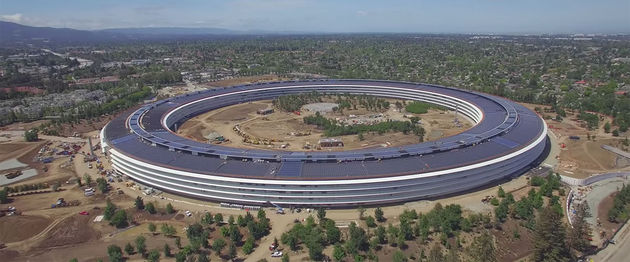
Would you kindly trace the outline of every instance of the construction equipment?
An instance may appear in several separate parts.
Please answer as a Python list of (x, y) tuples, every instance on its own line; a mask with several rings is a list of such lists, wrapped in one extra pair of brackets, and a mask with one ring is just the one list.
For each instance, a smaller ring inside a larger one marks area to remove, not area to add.
[(269, 201), (268, 202), (268, 203), (274, 206), (275, 208), (276, 206), (276, 213), (279, 214), (285, 214), (284, 209), (280, 206)]

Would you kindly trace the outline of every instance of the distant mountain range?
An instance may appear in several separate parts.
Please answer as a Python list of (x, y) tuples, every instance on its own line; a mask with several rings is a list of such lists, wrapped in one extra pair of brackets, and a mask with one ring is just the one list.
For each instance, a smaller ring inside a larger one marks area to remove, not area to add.
[(0, 45), (49, 44), (88, 43), (115, 41), (154, 40), (166, 39), (189, 38), (217, 37), (222, 36), (251, 35), (265, 35), (278, 34), (282, 35), (293, 34), (304, 34), (307, 32), (283, 32), (261, 31), (241, 31), (216, 28), (191, 28), (169, 27), (126, 28), (95, 30), (79, 30), (67, 28), (38, 27), (28, 26), (10, 22), (0, 21)]

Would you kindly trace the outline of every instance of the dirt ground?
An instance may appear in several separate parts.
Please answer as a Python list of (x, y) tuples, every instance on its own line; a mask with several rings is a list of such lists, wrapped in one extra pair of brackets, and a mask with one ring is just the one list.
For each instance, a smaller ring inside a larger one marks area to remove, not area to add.
[[(34, 151), (36, 152), (37, 150), (44, 142), (8, 142), (4, 143), (0, 143), (0, 162), (13, 158), (17, 158), (29, 152)], [(29, 164), (24, 162), (22, 163)]]
[(26, 215), (22, 216), (11, 216), (0, 219), (0, 232), (3, 232), (0, 235), (0, 242), (7, 243), (21, 241), (29, 238), (37, 234), (49, 225), (52, 221), (48, 218), (40, 216), (31, 216)]
[[(493, 230), (491, 231), (495, 238), (496, 243), (502, 243), (497, 246), (497, 257), (498, 261), (506, 262), (517, 261), (531, 254), (534, 250), (533, 241), (534, 237), (532, 232), (518, 225), (519, 221), (514, 219), (508, 219), (502, 226), (502, 230)], [(516, 229), (520, 238), (515, 238), (514, 235)]]
[[(224, 145), (241, 148), (273, 149), (278, 150), (305, 151), (313, 150), (319, 139), (323, 137), (323, 132), (312, 125), (308, 125), (303, 122), (303, 117), (315, 114), (307, 111), (302, 111), (300, 115), (278, 111), (264, 116), (256, 114), (257, 110), (273, 107), (270, 100), (265, 100), (244, 104), (234, 105), (204, 113), (185, 122), (177, 131), (182, 136), (202, 142), (208, 142), (206, 136), (215, 131), (230, 141), (221, 143)], [(394, 147), (418, 142), (418, 138), (412, 134), (407, 134), (390, 132), (386, 135), (380, 135), (376, 133), (366, 133), (362, 142), (357, 135), (338, 136), (344, 143), (344, 147), (336, 148), (324, 148), (320, 150), (337, 151), (379, 147)], [(453, 113), (436, 110), (431, 110), (428, 114), (416, 115), (422, 118), (422, 126), (425, 130), (425, 141), (435, 140), (462, 132), (473, 125), (459, 116), (461, 125), (457, 127), (453, 122), (454, 117)], [(240, 126), (241, 130), (257, 139), (274, 141), (269, 145), (259, 145), (243, 142), (243, 138), (233, 130), (236, 125)], [(346, 110), (342, 113), (327, 113), (326, 116), (333, 119), (347, 117), (352, 114), (357, 116), (375, 114), (359, 107), (357, 110)], [(392, 109), (382, 111), (388, 118), (395, 120), (408, 121), (403, 114)], [(307, 144), (311, 144), (311, 149), (303, 147)], [(307, 134), (299, 136), (295, 133)]]
[(607, 150), (601, 148), (602, 145), (611, 145), (615, 146), (619, 143), (619, 139), (596, 139), (595, 141), (583, 139), (578, 140), (567, 140), (564, 143), (567, 147), (562, 149), (560, 154), (559, 169), (565, 172), (562, 174), (568, 174), (574, 177), (581, 178), (585, 178), (591, 176), (592, 174), (603, 173), (615, 169), (627, 167), (625, 166), (618, 166), (617, 155)]

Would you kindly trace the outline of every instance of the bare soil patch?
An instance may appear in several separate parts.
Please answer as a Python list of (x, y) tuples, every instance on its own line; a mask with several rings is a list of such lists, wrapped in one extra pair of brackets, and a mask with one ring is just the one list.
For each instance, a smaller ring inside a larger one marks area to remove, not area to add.
[[(497, 246), (497, 257), (498, 261), (503, 261), (507, 262), (512, 261), (517, 261), (531, 254), (534, 250), (533, 241), (534, 236), (532, 232), (518, 225), (519, 220), (509, 219), (504, 223), (502, 225), (502, 230), (492, 230), (492, 234), (493, 234), (497, 243), (502, 243)], [(517, 239), (514, 235), (515, 230), (517, 230), (519, 236)]]
[(44, 240), (39, 243), (39, 248), (48, 248), (82, 243), (99, 238), (101, 235), (89, 226), (93, 217), (80, 215), (76, 214), (65, 219), (57, 225), (48, 233)]
[(9, 216), (0, 218), (0, 232), (3, 232), (0, 235), (0, 242), (8, 243), (20, 241), (27, 239), (39, 233), (51, 223), (51, 219), (40, 216)]
[[(385, 134), (371, 133), (364, 133), (361, 141), (358, 135), (339, 136), (344, 143), (343, 147), (317, 149), (316, 145), (323, 136), (324, 132), (313, 125), (304, 124), (303, 117), (315, 114), (303, 109), (300, 114), (277, 111), (267, 115), (257, 115), (256, 110), (273, 107), (270, 99), (250, 103), (234, 105), (204, 113), (185, 122), (177, 131), (182, 136), (202, 142), (211, 142), (204, 137), (215, 131), (228, 140), (221, 143), (223, 145), (240, 148), (272, 149), (277, 150), (304, 151), (320, 150), (331, 151), (339, 151), (380, 147), (395, 147), (419, 142), (418, 137), (412, 134), (405, 134), (398, 132), (389, 132)], [(460, 116), (455, 116), (454, 112), (431, 110), (425, 114), (416, 115), (422, 118), (421, 122), (426, 134), (425, 141), (435, 140), (457, 134), (471, 127), (472, 123)], [(384, 118), (400, 121), (410, 121), (405, 116), (414, 115), (396, 111), (393, 107), (388, 110), (384, 109), (378, 112), (373, 112), (361, 107), (354, 109), (347, 109), (342, 112), (330, 112), (325, 115), (331, 119), (345, 119), (349, 121), (363, 119), (383, 113)], [(258, 144), (245, 142), (243, 137), (233, 130), (237, 124), (243, 132), (259, 141), (269, 140), (272, 144), (262, 143)], [(389, 103), (393, 104), (398, 100), (388, 99)], [(454, 122), (455, 117), (459, 118), (459, 123)]]

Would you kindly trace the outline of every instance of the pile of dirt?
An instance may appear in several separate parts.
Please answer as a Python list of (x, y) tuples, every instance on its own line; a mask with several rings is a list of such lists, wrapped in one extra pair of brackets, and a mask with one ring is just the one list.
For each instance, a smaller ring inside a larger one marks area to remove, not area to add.
[(0, 232), (2, 232), (0, 235), (0, 242), (8, 243), (21, 241), (29, 238), (39, 233), (48, 226), (51, 222), (51, 220), (47, 218), (39, 216), (9, 216), (0, 218)]
[(93, 216), (86, 216), (76, 214), (65, 219), (54, 227), (47, 235), (44, 240), (39, 243), (39, 248), (45, 248), (63, 246), (82, 243), (99, 238), (99, 233), (89, 226), (92, 222)]

